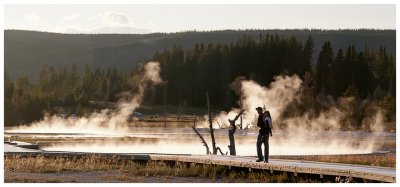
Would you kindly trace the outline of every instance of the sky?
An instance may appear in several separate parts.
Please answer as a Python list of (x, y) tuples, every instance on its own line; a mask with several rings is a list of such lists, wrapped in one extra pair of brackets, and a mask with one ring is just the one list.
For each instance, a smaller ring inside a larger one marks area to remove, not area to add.
[(396, 29), (396, 4), (321, 4), (317, 5), (313, 4), (210, 4), (147, 4), (108, 5), (94, 4), (20, 4), (4, 4), (4, 29), (32, 30), (65, 33), (131, 33), (140, 34), (156, 32), (176, 32), (192, 30), (202, 31), (232, 29), (358, 29), (362, 28), (375, 29)]

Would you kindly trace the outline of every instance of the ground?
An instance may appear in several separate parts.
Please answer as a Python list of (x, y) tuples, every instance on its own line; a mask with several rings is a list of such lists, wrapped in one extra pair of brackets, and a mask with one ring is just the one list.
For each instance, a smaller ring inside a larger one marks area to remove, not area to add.
[(221, 179), (212, 179), (204, 177), (185, 177), (163, 176), (136, 176), (132, 173), (128, 173), (119, 171), (93, 171), (89, 172), (72, 172), (50, 173), (40, 173), (18, 172), (9, 172), (5, 173), (5, 182), (8, 183), (211, 183), (215, 182), (218, 183), (222, 181)]

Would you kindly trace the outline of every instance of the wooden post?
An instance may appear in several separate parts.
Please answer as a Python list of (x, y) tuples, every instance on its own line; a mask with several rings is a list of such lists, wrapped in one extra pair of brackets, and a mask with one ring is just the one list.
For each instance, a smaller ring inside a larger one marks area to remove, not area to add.
[(182, 114), (187, 101), (185, 100), (181, 102), (180, 103), (178, 107), (177, 114), (177, 120), (179, 120)]
[(207, 103), (208, 109), (209, 125), (211, 137), (212, 142), (213, 154), (215, 155), (217, 154), (216, 141), (215, 143), (214, 131), (212, 123), (212, 119), (210, 105), (208, 92), (206, 92)]
[[(240, 129), (243, 129), (242, 122), (243, 122), (242, 115), (240, 115)], [(242, 103), (242, 99), (241, 97), (239, 101), (240, 103), (240, 111), (244, 110), (243, 109)]]
[(164, 108), (164, 127), (166, 127), (166, 88), (168, 81), (164, 81), (163, 83), (164, 83), (163, 87), (164, 85), (164, 105), (163, 110)]

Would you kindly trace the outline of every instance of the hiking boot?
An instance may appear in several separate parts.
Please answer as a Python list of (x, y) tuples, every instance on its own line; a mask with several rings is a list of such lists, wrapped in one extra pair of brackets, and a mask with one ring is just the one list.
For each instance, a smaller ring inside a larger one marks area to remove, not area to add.
[(257, 159), (256, 162), (262, 162), (264, 160), (260, 159)]

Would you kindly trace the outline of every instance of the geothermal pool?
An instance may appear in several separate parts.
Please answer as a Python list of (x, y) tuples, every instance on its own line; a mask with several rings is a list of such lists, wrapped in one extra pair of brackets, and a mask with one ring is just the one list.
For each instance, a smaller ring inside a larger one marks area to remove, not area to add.
[[(198, 137), (191, 128), (136, 127), (131, 127), (126, 133), (99, 133), (49, 132), (34, 132), (10, 130), (5, 129), (5, 138), (12, 137), (22, 141), (35, 142), (39, 141), (42, 149), (48, 151), (64, 151), (87, 152), (116, 153), (160, 153), (183, 154), (206, 154), (206, 149), (202, 144)], [(323, 155), (346, 154), (367, 154), (382, 150), (382, 147), (385, 142), (396, 142), (396, 133), (376, 132), (372, 133), (357, 131), (316, 131), (308, 132), (306, 131), (298, 132), (274, 130), (273, 137), (270, 137), (270, 155)], [(235, 135), (237, 155), (244, 156), (256, 156), (256, 141), (259, 130), (253, 129), (237, 130)], [(223, 153), (228, 152), (229, 139), (228, 138), (228, 129), (215, 129), (216, 145), (221, 148)], [(211, 149), (211, 140), (208, 128), (198, 128), (198, 130), (203, 136)]]

